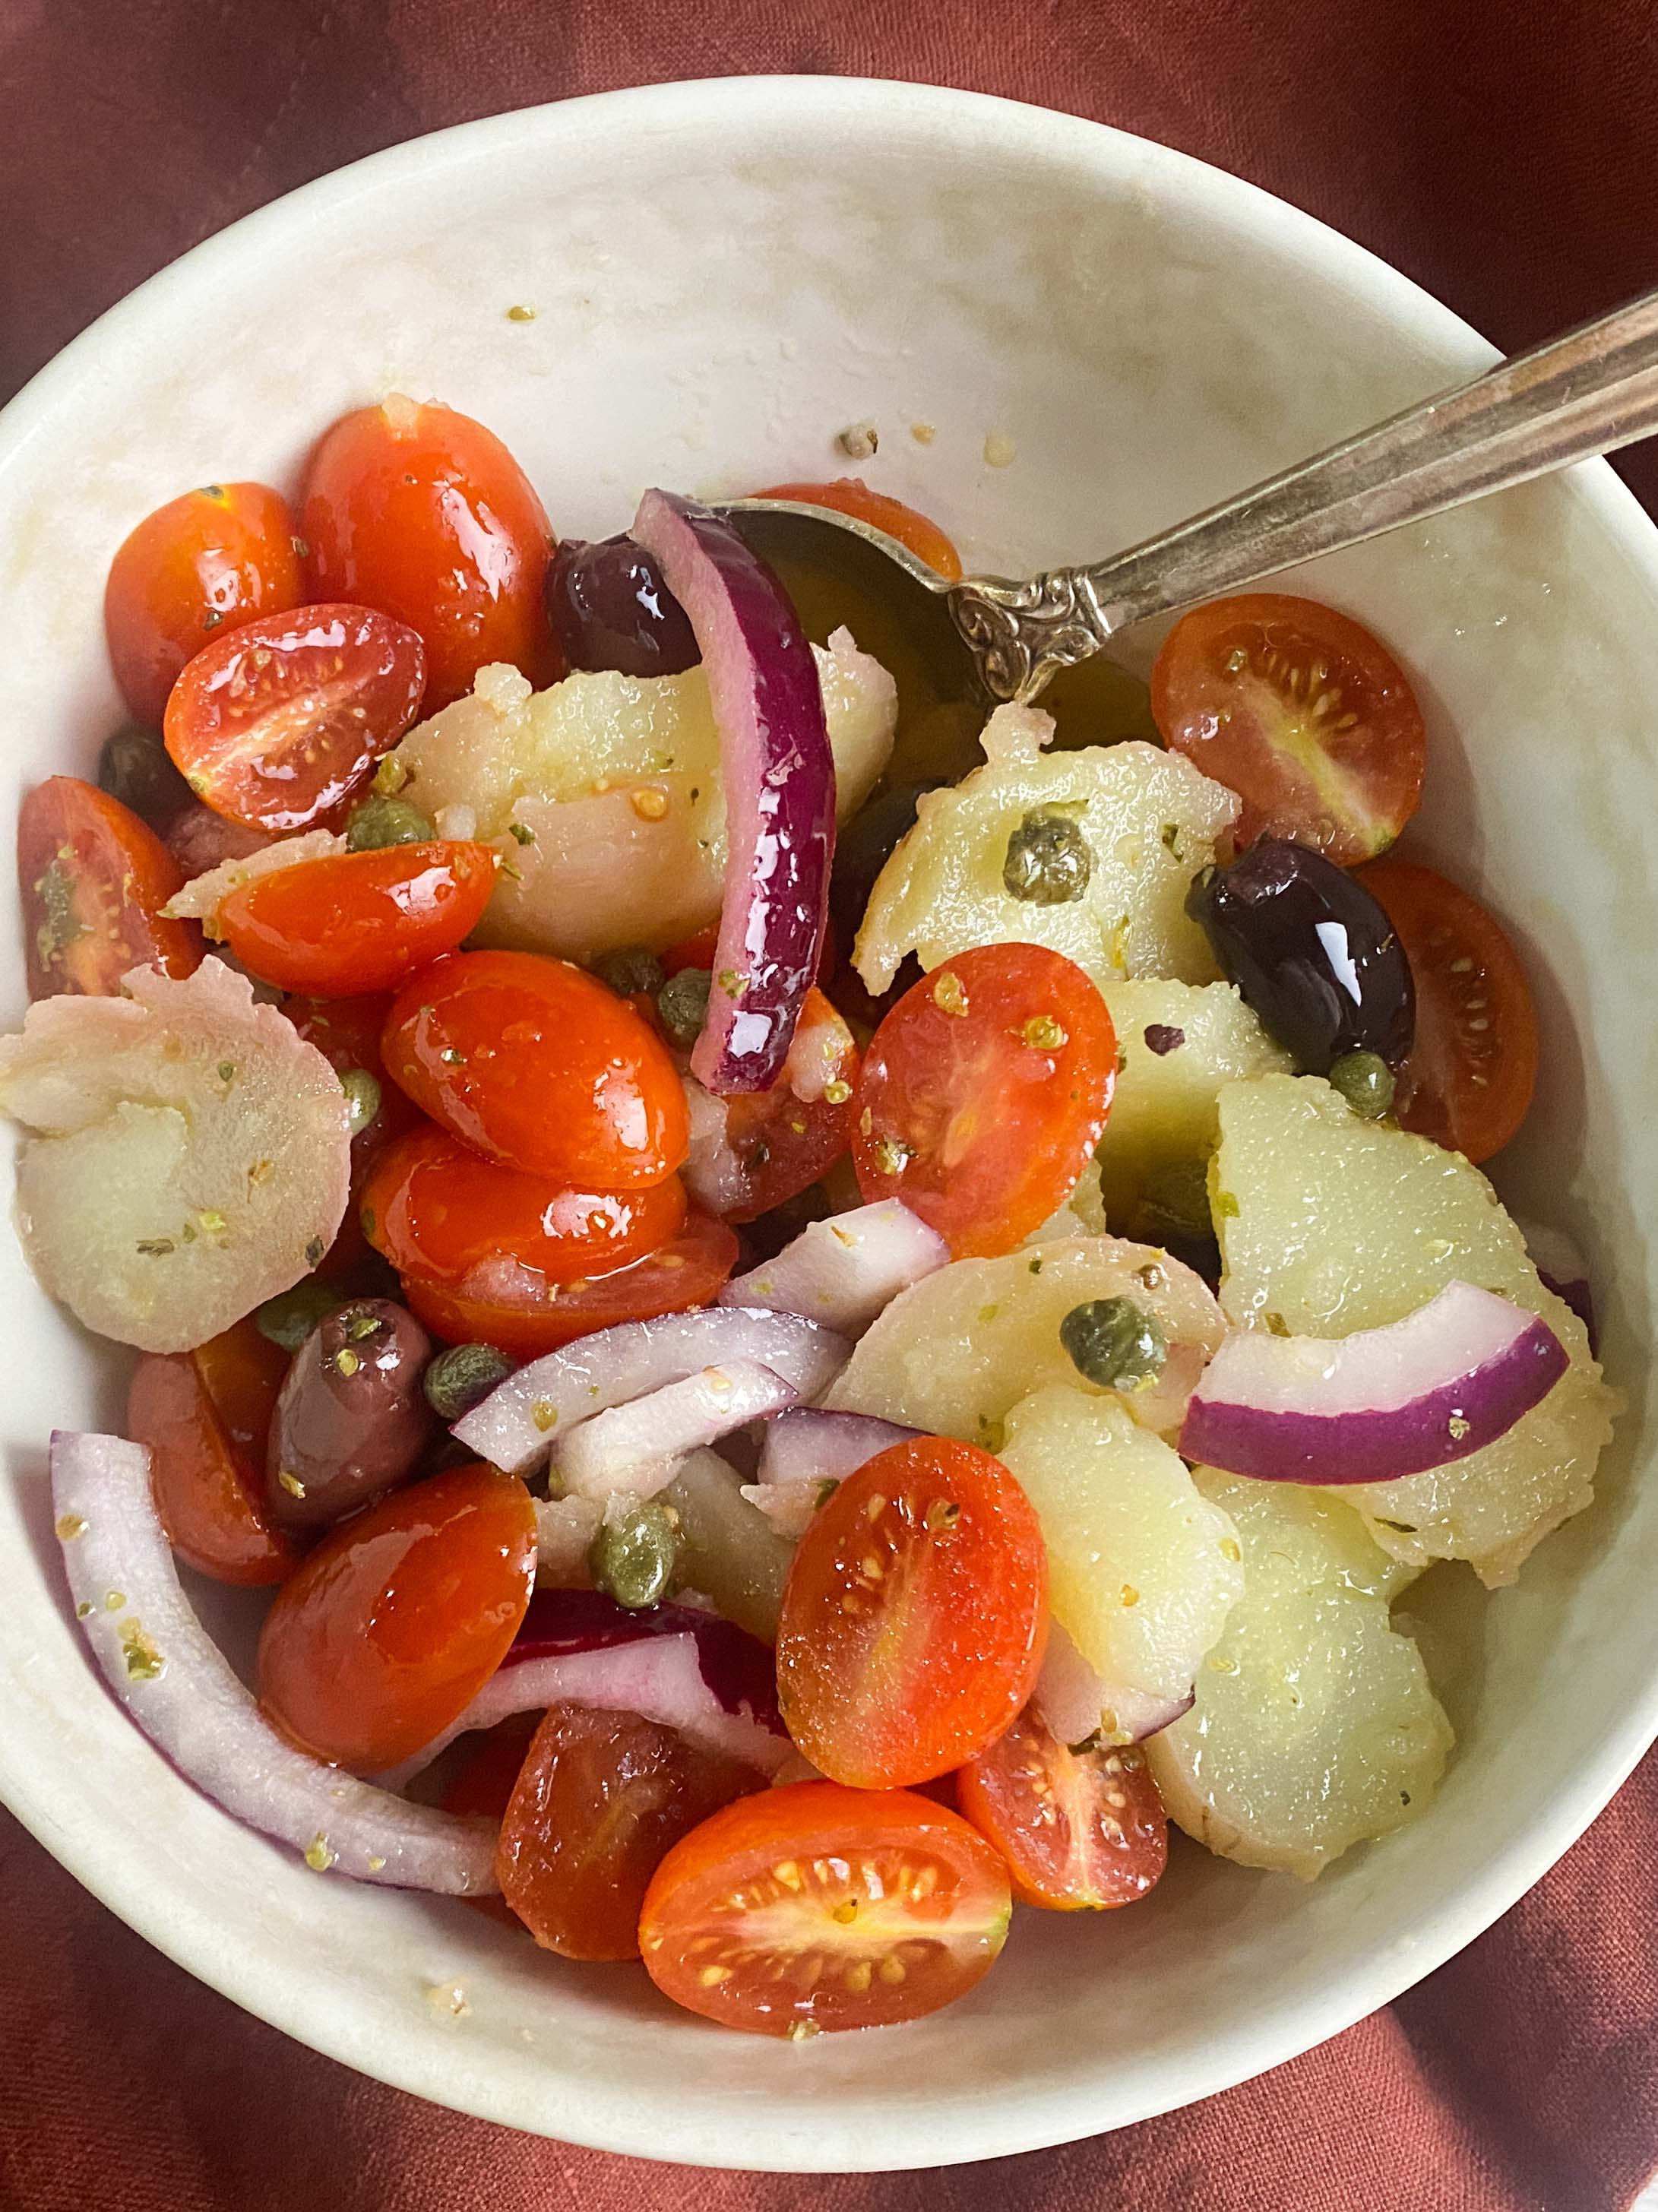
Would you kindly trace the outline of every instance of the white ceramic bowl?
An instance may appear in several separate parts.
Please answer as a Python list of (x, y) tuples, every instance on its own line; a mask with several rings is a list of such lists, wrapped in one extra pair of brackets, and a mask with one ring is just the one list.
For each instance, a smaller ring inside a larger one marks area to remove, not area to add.
[[(1500, 1176), (1506, 1192), (1579, 1232), (1594, 1257), (1613, 1376), (1637, 1395), (1590, 1512), (1542, 1548), (1516, 1589), (1486, 1605), (1457, 1572), (1422, 1586), (1462, 1656), (1446, 1691), (1461, 1744), (1438, 1802), (1418, 1825), (1306, 1887), (1184, 1852), (1146, 1905), (1095, 1919), (1022, 1915), (1001, 1965), (967, 2002), (909, 2029), (793, 2045), (723, 2034), (657, 2002), (639, 1972), (556, 1963), (465, 1907), (330, 1881), (230, 1822), (169, 1771), (95, 1680), (62, 1596), (42, 1472), (49, 1428), (118, 1420), (125, 1363), (70, 1328), (0, 1237), (7, 1368), (0, 1517), (0, 1793), (52, 1852), (130, 1924), (205, 1981), (306, 2042), (383, 2080), (492, 2119), (610, 2149), (732, 2166), (864, 2170), (977, 2159), (1083, 2136), (1179, 2106), (1283, 2061), (1389, 1999), (1484, 1929), (1578, 1836), (1658, 1729), (1657, 1490), (1632, 1479), (1650, 1448), (1641, 1404), (1658, 1194), (1658, 1065), (1644, 975), (1657, 934), (1658, 536), (1601, 465), (1323, 565), (1306, 583), (1371, 621), (1414, 668), (1431, 729), (1428, 801), (1410, 843), (1497, 903), (1527, 948), (1547, 1040), (1539, 1104)], [(872, 479), (940, 517), (971, 560), (1010, 569), (1113, 550), (1487, 362), (1486, 344), (1399, 275), (1285, 205), (1172, 152), (1057, 115), (944, 92), (827, 79), (762, 79), (631, 92), (484, 121), (392, 151), (307, 188), (196, 250), (83, 335), (0, 418), (0, 643), (8, 687), (0, 757), (4, 802), (52, 769), (88, 771), (117, 711), (99, 620), (107, 558), (136, 519), (186, 484), (232, 476), (291, 482), (307, 442), (337, 413), (397, 387), (474, 412), (506, 436), (564, 532), (618, 529), (650, 482), (711, 494), (841, 469), (834, 434), (867, 417), (884, 433)], [(0, 931), (5, 1012), (23, 1003), (18, 938)], [(451, 2018), (428, 1991), (459, 1981), (471, 2010)], [(986, 465), (992, 433), (1014, 458)]]

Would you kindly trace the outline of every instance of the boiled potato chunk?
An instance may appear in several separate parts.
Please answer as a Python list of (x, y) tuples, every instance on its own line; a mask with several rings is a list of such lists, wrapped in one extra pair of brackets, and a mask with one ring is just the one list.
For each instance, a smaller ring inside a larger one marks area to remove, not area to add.
[(1458, 1278), (1508, 1297), (1542, 1316), (1566, 1349), (1571, 1366), (1545, 1400), (1497, 1441), (1463, 1460), (1396, 1481), (1342, 1490), (1389, 1555), (1418, 1567), (1436, 1558), (1467, 1559), (1488, 1586), (1509, 1583), (1536, 1543), (1590, 1501), (1592, 1479), (1619, 1401), (1604, 1384), (1577, 1316), (1542, 1285), (1521, 1235), (1481, 1174), (1464, 1158), (1425, 1139), (1357, 1116), (1322, 1079), (1276, 1075), (1225, 1085), (1219, 1097), (1220, 1145), (1211, 1171), (1211, 1196), (1225, 1267), (1221, 1301), (1236, 1325), (1333, 1338), (1403, 1318)]
[[(1206, 939), (1183, 909), (1193, 875), (1214, 860), (1216, 842), (1237, 817), (1238, 799), (1177, 755), (1138, 741), (1048, 755), (1042, 750), (1053, 733), (1052, 718), (1029, 708), (1002, 707), (991, 718), (981, 738), (987, 761), (956, 786), (922, 796), (914, 826), (896, 848), (874, 886), (855, 947), (855, 964), (869, 991), (878, 995), (890, 986), (904, 956), (914, 950), (926, 970), (968, 948), (1013, 940), (1042, 944), (1077, 962), (1101, 987), (1124, 976), (1165, 975), (1203, 982), (1218, 973)], [(1014, 897), (1003, 883), (1009, 840), (1033, 810), (1055, 809), (1077, 824), (1090, 850), (1091, 871), (1083, 896), (1050, 906)]]
[(1050, 1610), (1084, 1658), (1105, 1680), (1156, 1698), (1181, 1699), (1191, 1690), (1200, 1662), (1218, 1640), (1244, 1587), (1240, 1546), (1227, 1512), (1199, 1495), (1182, 1460), (1165, 1442), (1137, 1424), (1118, 1399), (1057, 1383), (1023, 1397), (1007, 1414), (1000, 1457), (1023, 1486), (1037, 1512), (1048, 1550)]
[(1229, 1515), (1243, 1552), (1244, 1591), (1218, 1643), (1199, 1669), (1193, 1709), (1145, 1745), (1154, 1775), (1170, 1817), (1211, 1850), (1248, 1866), (1286, 1869), (1309, 1880), (1357, 1842), (1386, 1834), (1420, 1814), (1436, 1788), (1454, 1739), (1413, 1642), (1391, 1628), (1387, 1600), (1399, 1573), (1367, 1535), (1357, 1515), (1338, 1498), (1292, 1486), (1235, 1479), (1200, 1468), (1194, 1480), (1204, 1497)]

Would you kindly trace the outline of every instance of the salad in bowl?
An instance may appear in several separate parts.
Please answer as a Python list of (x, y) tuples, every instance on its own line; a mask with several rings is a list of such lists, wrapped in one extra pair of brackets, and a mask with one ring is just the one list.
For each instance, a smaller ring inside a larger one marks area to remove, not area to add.
[[(1421, 1815), (1455, 1746), (1400, 1595), (1438, 1561), (1500, 1586), (1590, 1495), (1613, 1417), (1582, 1261), (1555, 1228), (1512, 1219), (1480, 1170), (1525, 1117), (1540, 1049), (1527, 975), (1498, 921), (1452, 881), (1390, 850), (1420, 799), (1427, 748), (1408, 673), (1359, 623), (1304, 598), (1254, 593), (1197, 608), (1163, 641), (1139, 732), (1015, 704), (987, 714), (971, 757), (916, 775), (900, 683), (841, 621), (813, 643), (789, 589), (722, 511), (659, 489), (614, 538), (556, 543), (536, 488), (483, 424), (394, 394), (326, 429), (295, 502), (257, 483), (189, 490), (139, 525), (111, 562), (106, 631), (131, 722), (106, 744), (97, 784), (53, 775), (26, 798), (18, 836), (32, 1010), (0, 1049), (0, 1108), (21, 1127), (16, 1226), (39, 1279), (86, 1328), (137, 1352), (121, 1434), (57, 1433), (52, 1501), (66, 1585), (92, 1655), (136, 1723), (196, 1786), (319, 1875), (471, 1899), (568, 1959), (641, 1963), (666, 1998), (730, 2027), (794, 2038), (914, 2019), (972, 1988), (1008, 1940), (1012, 1910), (1115, 1910), (1154, 1888), (1175, 1829), (1223, 1858), (1305, 1878)], [(772, 489), (873, 521), (948, 574), (956, 550), (928, 519), (847, 480)], [(197, 1618), (188, 1577), (240, 1587), (259, 1626), (246, 1681)]]

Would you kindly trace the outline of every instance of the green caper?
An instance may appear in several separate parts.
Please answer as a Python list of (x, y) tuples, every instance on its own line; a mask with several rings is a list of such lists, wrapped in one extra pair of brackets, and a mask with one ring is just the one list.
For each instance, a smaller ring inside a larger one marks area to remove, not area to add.
[(160, 735), (132, 725), (117, 731), (106, 741), (100, 756), (97, 781), (101, 787), (155, 827), (191, 803), (191, 788), (167, 752)]
[(452, 1422), (462, 1418), (514, 1371), (514, 1363), (492, 1345), (474, 1342), (456, 1346), (440, 1352), (426, 1368), (422, 1385), (428, 1404), (445, 1422)]
[(1059, 1325), (1061, 1346), (1084, 1378), (1104, 1388), (1132, 1391), (1147, 1387), (1162, 1370), (1167, 1358), (1166, 1337), (1155, 1316), (1131, 1298), (1121, 1296), (1085, 1302), (1069, 1310)]
[(592, 1542), (588, 1562), (596, 1588), (628, 1609), (639, 1609), (655, 1604), (668, 1589), (673, 1575), (678, 1541), (677, 1517), (669, 1508), (653, 1500), (633, 1500), (610, 1510)]
[(1028, 902), (1048, 906), (1073, 902), (1084, 896), (1091, 876), (1095, 855), (1078, 823), (1067, 814), (1053, 808), (1041, 807), (1029, 811), (1009, 838), (1002, 873), (1005, 888), (1011, 896)]
[(675, 1040), (686, 1046), (695, 1042), (706, 1021), (712, 981), (710, 969), (686, 967), (663, 984), (656, 997), (663, 1023)]
[(408, 800), (375, 793), (361, 802), (353, 811), (346, 830), (347, 848), (353, 853), (429, 842), (435, 838), (435, 829), (428, 817)]
[(340, 1080), (347, 1099), (349, 1133), (355, 1138), (374, 1120), (381, 1103), (381, 1087), (377, 1079), (367, 1069), (354, 1067), (342, 1073)]
[(308, 1279), (266, 1301), (254, 1313), (255, 1326), (265, 1338), (289, 1353), (297, 1352), (321, 1322), (347, 1302), (336, 1287)]
[(655, 953), (641, 949), (623, 949), (603, 956), (593, 963), (593, 973), (616, 994), (624, 997), (642, 992), (656, 996), (663, 988), (665, 979), (662, 963)]
[(1163, 1164), (1146, 1174), (1130, 1231), (1136, 1241), (1163, 1244), (1171, 1237), (1181, 1240), (1207, 1238), (1213, 1233), (1206, 1163), (1198, 1160), (1182, 1160)]
[(1394, 1075), (1382, 1056), (1369, 1050), (1355, 1050), (1341, 1055), (1330, 1066), (1328, 1080), (1357, 1113), (1368, 1119), (1381, 1119), (1391, 1110), (1396, 1089)]

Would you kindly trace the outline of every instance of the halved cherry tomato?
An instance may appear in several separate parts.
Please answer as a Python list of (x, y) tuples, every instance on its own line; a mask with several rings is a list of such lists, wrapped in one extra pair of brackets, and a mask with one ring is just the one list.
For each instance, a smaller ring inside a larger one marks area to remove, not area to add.
[(656, 1986), (677, 2003), (732, 2028), (782, 2036), (859, 2028), (920, 2018), (968, 1992), (993, 1966), (1005, 1940), (1011, 1910), (1007, 1873), (999, 1856), (958, 1814), (909, 1791), (868, 1792), (810, 1781), (748, 1796), (703, 1822), (667, 1854), (647, 1891), (639, 1929), (641, 1958)]
[(818, 483), (791, 483), (772, 486), (750, 496), (788, 500), (833, 509), (873, 526), (897, 540), (949, 581), (959, 580), (963, 569), (957, 550), (946, 534), (927, 517), (891, 496), (872, 489), (859, 479), (848, 477)]
[(554, 681), (564, 670), (544, 611), (543, 585), (554, 541), (545, 513), (532, 487), (504, 444), (483, 425), (447, 407), (394, 397), (344, 416), (326, 433), (312, 458), (301, 506), (313, 596), (356, 601), (382, 609), (420, 634), (427, 650), (428, 713), (469, 691), (479, 667), (495, 661), (514, 664), (538, 687)]
[(1029, 1709), (1005, 1734), (960, 1770), (956, 1778), (960, 1810), (999, 1851), (1009, 1867), (1015, 1896), (1023, 1902), (1054, 1910), (1107, 1909), (1133, 1902), (1153, 1887), (1167, 1864), (1167, 1819), (1144, 1753), (1135, 1747), (1076, 1752), (1059, 1742)]
[(1268, 835), (1315, 847), (1340, 865), (1353, 866), (1385, 850), (1415, 811), (1421, 796), (1426, 743), (1422, 715), (1407, 678), (1387, 649), (1357, 622), (1320, 603), (1285, 594), (1260, 593), (1223, 599), (1183, 616), (1166, 638), (1150, 677), (1152, 714), (1164, 742), (1245, 802), (1235, 834), (1240, 847)]
[(708, 1304), (732, 1273), (740, 1252), (737, 1235), (722, 1222), (692, 1212), (680, 1234), (655, 1252), (629, 1266), (579, 1285), (548, 1285), (556, 1297), (497, 1291), (488, 1299), (458, 1293), (448, 1286), (406, 1273), (402, 1277), (404, 1300), (427, 1328), (447, 1343), (489, 1342), (518, 1360), (528, 1360), (585, 1335), (623, 1322), (653, 1318)]
[(701, 1820), (764, 1783), (753, 1769), (692, 1747), (674, 1731), (635, 1716), (555, 1705), (542, 1718), (504, 1814), (495, 1864), (504, 1899), (542, 1947), (573, 1958), (617, 1961), (639, 1956), (639, 1913), (649, 1882), (668, 1850)]
[(487, 846), (471, 842), (436, 841), (332, 855), (297, 863), (248, 882), (222, 902), (217, 927), (236, 955), (254, 974), (285, 990), (323, 997), (349, 997), (396, 989), (413, 973), (455, 947), (481, 920), (494, 888), (498, 856)]
[(816, 1513), (796, 1551), (784, 1592), (777, 1644), (778, 1693), (788, 1731), (805, 1755), (831, 1779), (863, 1788), (904, 1787), (950, 1771), (1011, 1725), (1032, 1689), (1046, 1637), (1047, 1555), (1035, 1512), (1013, 1475), (989, 1454), (966, 1443), (928, 1436), (890, 1447), (841, 1483)]
[(724, 1194), (717, 1210), (727, 1220), (747, 1223), (808, 1189), (847, 1152), (852, 1137), (853, 1091), (859, 1079), (859, 1060), (852, 1030), (828, 999), (814, 988), (807, 994), (782, 1073), (768, 1090), (711, 1102), (710, 1113), (724, 1112), (720, 1163), (714, 1176)]
[(379, 1088), (378, 1110), (352, 1134), (350, 1194), (345, 1214), (332, 1245), (314, 1272), (325, 1277), (337, 1277), (359, 1265), (367, 1252), (359, 1218), (361, 1196), (374, 1167), (389, 1146), (422, 1121), (418, 1109), (386, 1075), (380, 1041), (392, 1000), (384, 994), (345, 999), (290, 998), (282, 1009), (302, 1037), (321, 1051), (343, 1079), (357, 1072), (372, 1077)]
[(337, 811), (366, 781), (377, 758), (393, 746), (416, 718), (426, 682), (424, 649), (416, 631), (369, 607), (333, 603), (265, 616), (204, 647), (181, 672), (167, 702), (163, 729), (167, 750), (197, 794), (217, 811), (245, 827), (272, 832), (301, 831)]
[(551, 1299), (556, 1287), (611, 1272), (655, 1251), (678, 1235), (687, 1216), (686, 1194), (676, 1177), (633, 1193), (574, 1190), (559, 1179), (528, 1175), (483, 1159), (447, 1133), (428, 1123), (400, 1139), (378, 1163), (365, 1190), (361, 1212), (365, 1235), (399, 1272), (473, 1296), (496, 1297), (495, 1282), (525, 1285), (525, 1292)]
[(427, 1478), (391, 1495), (336, 1528), (282, 1587), (265, 1619), (258, 1649), (256, 1687), (265, 1713), (292, 1741), (325, 1760), (365, 1774), (396, 1765), (420, 1749), (457, 1718), (501, 1661), (523, 1617), (534, 1582), (537, 1528), (530, 1495), (519, 1480), (478, 1462)]
[(1393, 854), (1362, 870), (1358, 878), (1382, 905), (1406, 952), (1417, 994), (1413, 1048), (1400, 1072), (1394, 1112), (1402, 1127), (1461, 1152), (1477, 1164), (1514, 1137), (1527, 1112), (1540, 1067), (1540, 1038), (1534, 1004), (1520, 957), (1496, 919), (1470, 894), (1425, 866)]
[(182, 872), (155, 833), (118, 800), (81, 779), (55, 775), (29, 792), (20, 811), (17, 834), (18, 871), (24, 921), (27, 988), (33, 1000), (58, 994), (113, 994), (129, 969), (152, 963), (176, 979), (192, 974), (202, 957), (201, 934), (195, 924), (163, 918), (159, 909), (183, 886)]
[(486, 1157), (529, 1173), (613, 1191), (659, 1183), (683, 1164), (689, 1137), (684, 1091), (665, 1043), (614, 992), (570, 963), (522, 951), (487, 951), (457, 954), (423, 971), (405, 986), (391, 1009), (384, 1036), (385, 1060), (397, 1083), (434, 1119)]
[(153, 512), (129, 534), (112, 559), (105, 593), (105, 629), (116, 680), (133, 715), (148, 726), (159, 727), (170, 690), (185, 664), (210, 641), (253, 619), (296, 607), (306, 596), (293, 516), (282, 495), (263, 483), (245, 482), (192, 489)]
[(216, 1580), (243, 1587), (280, 1583), (293, 1571), (300, 1556), (287, 1537), (267, 1522), (262, 1505), (266, 1436), (278, 1391), (288, 1370), (288, 1357), (246, 1319), (189, 1354), (143, 1355), (131, 1378), (127, 1402), (126, 1433), (152, 1452), (152, 1483), (157, 1510), (173, 1549), (190, 1566)]
[(912, 987), (884, 1018), (866, 1052), (853, 1110), (853, 1153), (859, 1188), (866, 1201), (897, 1196), (947, 1239), (953, 1257), (992, 1256), (1012, 1249), (1064, 1202), (1090, 1159), (1106, 1124), (1116, 1077), (1117, 1039), (1102, 996), (1084, 971), (1061, 955), (1035, 945), (1008, 942), (957, 954)]

